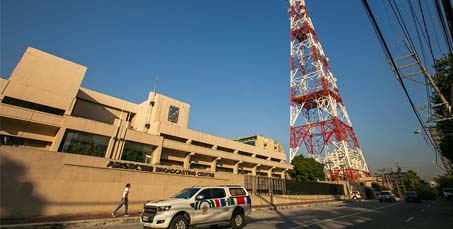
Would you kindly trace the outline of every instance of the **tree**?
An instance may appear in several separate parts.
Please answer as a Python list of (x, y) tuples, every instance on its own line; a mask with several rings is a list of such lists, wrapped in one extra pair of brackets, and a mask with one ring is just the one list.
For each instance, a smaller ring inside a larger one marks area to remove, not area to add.
[[(450, 54), (440, 59), (436, 60), (434, 66), (436, 73), (433, 78), (436, 84), (441, 92), (449, 103), (452, 104), (451, 102), (453, 91), (453, 55)], [(437, 127), (442, 133), (444, 137), (440, 144), (440, 148), (441, 154), (447, 158), (451, 161), (453, 161), (453, 120), (448, 120), (446, 121), (442, 121), (437, 123)], [(444, 116), (447, 112), (444, 107), (439, 107), (434, 111), (439, 115)], [(437, 104), (441, 102), (440, 96), (435, 93), (433, 95), (434, 104)]]
[(406, 190), (416, 190), (418, 186), (419, 187), (422, 182), (421, 178), (413, 171), (412, 170), (408, 170), (406, 173), (406, 178), (404, 183), (405, 183)]
[(315, 159), (311, 158), (305, 158), (303, 155), (299, 155), (294, 158), (291, 162), (291, 163), (294, 167), (294, 169), (289, 172), (290, 176), (298, 181), (311, 181), (324, 180), (326, 176), (324, 172), (324, 166), (323, 164), (316, 161)]
[(414, 171), (410, 170), (409, 169), (406, 173), (404, 181), (406, 190), (409, 191), (416, 191), (421, 199), (434, 199), (435, 197), (435, 190), (431, 188), (429, 184), (420, 178)]
[(443, 188), (449, 188), (453, 187), (453, 174), (448, 174), (446, 175), (440, 176), (434, 179), (438, 184), (438, 188), (440, 192)]

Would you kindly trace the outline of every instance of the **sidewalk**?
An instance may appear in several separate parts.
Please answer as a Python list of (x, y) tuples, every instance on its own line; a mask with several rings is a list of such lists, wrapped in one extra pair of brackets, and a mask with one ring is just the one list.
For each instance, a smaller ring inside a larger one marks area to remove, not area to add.
[[(67, 228), (86, 227), (97, 226), (114, 225), (134, 223), (140, 223), (140, 215), (139, 211), (134, 213), (131, 213), (129, 217), (125, 217), (119, 214), (115, 219), (109, 214), (74, 215), (41, 217), (37, 217), (22, 219), (1, 219), (0, 224), (0, 228), (38, 228), (42, 229), (53, 228)], [(333, 200), (335, 201), (314, 202), (295, 205), (283, 205), (272, 207), (262, 207), (258, 206), (253, 208), (252, 211), (263, 211), (276, 210), (295, 208), (301, 208), (314, 207), (343, 204), (346, 201), (341, 201)]]

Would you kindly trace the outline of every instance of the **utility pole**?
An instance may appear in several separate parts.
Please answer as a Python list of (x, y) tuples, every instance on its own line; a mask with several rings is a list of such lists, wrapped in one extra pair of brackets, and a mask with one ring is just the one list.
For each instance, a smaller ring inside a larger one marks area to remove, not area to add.
[[(401, 175), (401, 168), (398, 163), (399, 162), (396, 162), (397, 170), (399, 181), (400, 182), (399, 186), (402, 186), (404, 193), (406, 193), (406, 190), (404, 182)], [(401, 195), (400, 197), (402, 197)]]

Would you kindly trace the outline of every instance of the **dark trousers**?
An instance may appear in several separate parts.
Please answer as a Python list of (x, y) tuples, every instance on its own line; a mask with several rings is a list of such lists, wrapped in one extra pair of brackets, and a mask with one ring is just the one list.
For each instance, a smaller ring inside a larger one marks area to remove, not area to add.
[(128, 215), (128, 199), (122, 198), (118, 206), (113, 213), (114, 214), (118, 213), (117, 212), (123, 205), (124, 203), (125, 209), (125, 215)]

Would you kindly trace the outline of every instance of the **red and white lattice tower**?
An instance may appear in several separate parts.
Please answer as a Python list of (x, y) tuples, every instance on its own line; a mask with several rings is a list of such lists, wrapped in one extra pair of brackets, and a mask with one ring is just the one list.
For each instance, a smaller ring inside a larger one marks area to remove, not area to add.
[(290, 45), (291, 49), (290, 66), (290, 161), (294, 158), (298, 152), (301, 145), (305, 145), (308, 156), (324, 164), (332, 179), (349, 179), (356, 180), (360, 177), (369, 175), (369, 170), (355, 134), (343, 102), (336, 84), (336, 79), (333, 75), (329, 66), (328, 59), (325, 55), (306, 8), (304, 0), (290, 0), (289, 13), (290, 17)]

